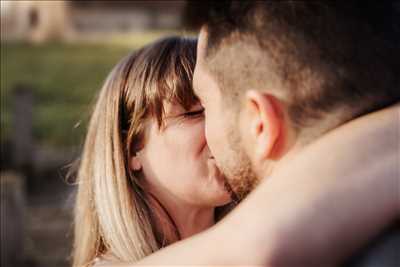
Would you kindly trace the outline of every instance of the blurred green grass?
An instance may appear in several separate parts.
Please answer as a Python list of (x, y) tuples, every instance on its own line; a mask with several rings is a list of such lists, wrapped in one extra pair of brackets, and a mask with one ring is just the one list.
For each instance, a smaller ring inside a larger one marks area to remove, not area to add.
[[(117, 63), (119, 59), (134, 49), (123, 46), (100, 45), (90, 44), (57, 44), (33, 45), (18, 43), (20, 44), (4, 44), (1, 50), (1, 92), (4, 105), (1, 118), (2, 139), (8, 139), (11, 132), (12, 89), (18, 84), (29, 84), (34, 90), (34, 97), (33, 132), (35, 140), (41, 144), (56, 146), (67, 146), (76, 145), (82, 142), (82, 137), (92, 101), (95, 95), (112, 66)], [(82, 121), (79, 127), (73, 127)]]
[(24, 43), (1, 43), (1, 77), (0, 81), (1, 101), (1, 141), (8, 140), (12, 132), (12, 91), (16, 84), (27, 84), (33, 87), (35, 98), (33, 120), (33, 132), (35, 140), (38, 144), (62, 147), (80, 145), (83, 141), (87, 123), (96, 93), (100, 88), (108, 73), (115, 64), (124, 56), (143, 45), (166, 34), (157, 33), (146, 35), (136, 38), (122, 40), (117, 38), (113, 41), (104, 42), (100, 44), (92, 43), (50, 43), (39, 45), (35, 45)]

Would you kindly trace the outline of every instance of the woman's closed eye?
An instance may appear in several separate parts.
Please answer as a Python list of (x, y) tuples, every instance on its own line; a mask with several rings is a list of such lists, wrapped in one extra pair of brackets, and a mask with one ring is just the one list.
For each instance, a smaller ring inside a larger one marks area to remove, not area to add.
[(188, 118), (199, 117), (204, 115), (204, 108), (200, 108), (202, 109), (199, 109), (187, 112), (182, 114), (183, 117)]
[(170, 115), (166, 116), (165, 121), (165, 125), (166, 127), (170, 126), (174, 124), (178, 124), (187, 122), (196, 121), (204, 118), (204, 108), (200, 106), (185, 112), (182, 112), (183, 110), (175, 115)]

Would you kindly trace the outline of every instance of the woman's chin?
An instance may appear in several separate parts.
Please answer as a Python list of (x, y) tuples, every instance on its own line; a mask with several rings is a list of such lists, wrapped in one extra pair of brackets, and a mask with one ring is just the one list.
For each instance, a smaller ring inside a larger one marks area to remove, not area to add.
[(214, 191), (211, 197), (209, 198), (212, 199), (213, 205), (213, 206), (217, 207), (220, 206), (225, 205), (232, 201), (230, 193), (226, 190), (224, 184), (219, 184), (218, 182), (218, 186)]
[(226, 191), (225, 191), (218, 204), (216, 205), (218, 206), (222, 206), (227, 204), (231, 202), (232, 200), (231, 195)]

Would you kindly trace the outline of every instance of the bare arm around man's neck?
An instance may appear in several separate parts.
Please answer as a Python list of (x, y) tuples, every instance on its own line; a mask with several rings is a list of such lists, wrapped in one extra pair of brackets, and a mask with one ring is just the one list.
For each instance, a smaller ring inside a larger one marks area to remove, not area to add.
[(174, 244), (151, 255), (136, 263), (116, 266), (151, 265), (221, 265), (232, 264), (278, 266), (333, 266), (347, 257), (399, 216), (399, 153), (400, 107), (397, 105), (362, 117), (332, 131), (308, 146), (270, 177), (262, 182), (255, 191), (222, 221), (208, 230), (193, 237)]

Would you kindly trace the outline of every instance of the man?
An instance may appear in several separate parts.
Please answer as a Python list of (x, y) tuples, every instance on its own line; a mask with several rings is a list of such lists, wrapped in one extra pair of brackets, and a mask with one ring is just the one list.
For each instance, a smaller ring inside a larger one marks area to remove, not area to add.
[[(221, 168), (227, 175), (234, 190), (241, 198), (254, 188), (258, 181), (257, 177), (265, 179), (274, 169), (288, 164), (287, 160), (318, 137), (348, 121), (370, 112), (400, 101), (399, 78), (400, 74), (398, 40), (390, 28), (390, 24), (379, 26), (369, 24), (366, 18), (379, 20), (380, 5), (373, 12), (377, 13), (370, 17), (363, 13), (363, 7), (351, 2), (346, 4), (287, 2), (246, 3), (234, 2), (215, 19), (211, 18), (201, 31), (199, 40), (198, 59), (195, 72), (194, 87), (205, 108), (207, 141)], [(251, 161), (253, 169), (247, 168)]]
[(398, 159), (398, 106), (368, 115), (372, 112), (399, 102), (398, 53), (392, 41), (367, 25), (365, 16), (352, 4), (340, 5), (315, 2), (234, 2), (220, 8), (215, 20), (211, 17), (200, 33), (194, 81), (194, 88), (205, 109), (207, 140), (218, 164), (225, 174), (238, 197), (243, 198), (258, 184), (257, 188), (225, 219), (210, 230), (160, 251), (143, 260), (140, 264), (260, 264), (271, 266), (310, 266), (333, 265), (342, 261), (399, 216), (397, 163)]
[[(253, 158), (253, 162), (259, 160), (267, 161), (264, 170), (258, 170), (258, 176), (267, 176), (278, 163), (290, 151), (297, 150), (329, 131), (352, 119), (400, 101), (399, 79), (400, 67), (399, 42), (389, 40), (380, 29), (373, 29), (356, 4), (307, 3), (288, 1), (278, 2), (246, 2), (234, 1), (231, 5), (215, 18), (211, 18), (200, 32), (198, 58), (194, 79), (194, 88), (205, 108), (206, 116), (207, 139), (221, 168), (231, 179), (230, 184), (242, 195), (248, 193), (258, 181), (248, 168), (250, 160), (246, 155)], [(242, 144), (248, 147), (252, 142), (250, 133), (257, 134), (262, 143), (256, 144), (257, 148), (244, 154), (240, 148)], [(237, 127), (238, 121), (242, 130), (240, 134)], [(242, 177), (247, 177), (244, 182)]]

